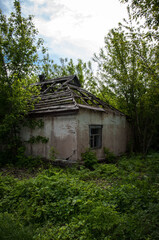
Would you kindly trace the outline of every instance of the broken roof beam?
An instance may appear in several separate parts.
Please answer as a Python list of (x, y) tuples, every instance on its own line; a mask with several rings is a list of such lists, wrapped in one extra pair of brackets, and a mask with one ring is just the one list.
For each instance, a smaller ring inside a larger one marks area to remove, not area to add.
[(74, 99), (75, 98), (80, 98), (83, 102), (84, 104), (89, 105), (87, 101), (84, 100), (83, 96), (79, 95), (75, 92), (73, 92)]
[(67, 87), (67, 84), (71, 81), (73, 80), (71, 79), (69, 79), (62, 84), (61, 85), (55, 92), (55, 93), (59, 91), (65, 87), (66, 85)]
[(69, 104), (71, 105), (64, 105), (56, 106), (58, 105), (54, 106), (51, 106), (46, 108), (42, 107), (44, 108), (35, 109), (29, 112), (36, 112), (41, 111), (42, 112), (46, 110), (51, 110), (55, 111), (57, 108), (57, 110), (60, 109), (68, 109), (68, 110), (72, 108), (77, 109), (79, 108), (77, 107), (73, 104)]
[(68, 102), (70, 103), (60, 103), (57, 105), (58, 104), (53, 104), (50, 106), (49, 104), (45, 105), (43, 105), (36, 107), (36, 110), (34, 111), (45, 109), (49, 109), (54, 107), (54, 109), (59, 108), (62, 106), (68, 107), (68, 108), (73, 105), (74, 105), (73, 102)]
[(42, 101), (53, 101), (56, 100), (54, 101), (58, 100), (70, 98), (72, 98), (71, 94), (69, 95), (55, 96), (45, 96), (45, 98), (42, 98)]
[[(92, 98), (90, 99), (93, 99), (97, 101), (101, 106), (105, 106), (108, 107), (108, 104), (107, 104), (101, 100), (91, 93), (86, 90), (81, 88), (77, 88), (74, 86), (72, 87), (79, 90), (77, 91), (84, 93), (82, 94), (86, 93), (87, 95), (88, 96)], [(96, 105), (98, 106), (97, 103)]]
[(53, 82), (43, 93), (42, 91), (42, 94), (46, 94), (52, 87), (53, 89), (53, 86), (57, 83)]
[(59, 105), (57, 104), (64, 103), (73, 102), (73, 99), (71, 98), (66, 98), (64, 99), (59, 100), (47, 101), (40, 101), (40, 102), (36, 104), (36, 107), (43, 105), (54, 104)]
[(76, 76), (74, 75), (70, 76), (62, 77), (46, 80), (47, 81), (39, 82), (35, 83), (35, 85), (49, 84), (54, 83), (52, 82), (59, 83), (65, 81), (69, 78), (72, 78)]
[[(78, 89), (78, 90), (82, 95), (84, 99), (88, 102), (89, 101), (91, 101), (91, 103), (92, 103), (96, 106), (98, 107), (98, 103), (97, 105), (95, 101), (94, 103), (94, 101), (91, 96), (90, 98), (87, 93), (87, 95), (80, 90), (82, 89)], [(90, 103), (88, 103), (88, 104), (89, 104)]]
[(77, 103), (74, 97), (73, 93), (68, 85), (67, 88), (70, 93), (74, 103), (77, 108)]
[(58, 96), (69, 95), (72, 93), (69, 91), (60, 91), (62, 92), (51, 93), (47, 93), (43, 95), (41, 94), (43, 98), (51, 96), (53, 97)]
[(38, 82), (34, 84), (38, 86), (39, 85), (53, 84), (52, 83), (54, 82), (55, 84), (60, 83), (62, 83), (68, 81), (71, 83), (69, 84), (75, 85), (79, 87), (81, 87), (80, 81), (79, 81), (77, 76), (75, 75), (70, 75), (72, 76), (68, 76), (56, 78), (41, 82)]
[(91, 96), (97, 101), (102, 105), (100, 106), (106, 107), (108, 109), (112, 109), (110, 110), (115, 111), (122, 115), (124, 115), (124, 113), (123, 113), (117, 109), (105, 102), (101, 100), (91, 93), (89, 92), (86, 91), (88, 90), (82, 89), (85, 93), (86, 92)]

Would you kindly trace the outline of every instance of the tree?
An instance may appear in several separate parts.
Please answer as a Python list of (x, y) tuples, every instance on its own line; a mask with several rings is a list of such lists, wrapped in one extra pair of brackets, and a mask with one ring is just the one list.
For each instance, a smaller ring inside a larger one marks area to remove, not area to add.
[(36, 87), (30, 84), (34, 82), (33, 72), (37, 69), (37, 57), (38, 59), (37, 50), (42, 42), (41, 40), (36, 41), (37, 31), (33, 24), (31, 15), (27, 18), (22, 17), (20, 2), (19, 0), (14, 0), (14, 12), (11, 13), (8, 19), (0, 10), (0, 87), (1, 85), (0, 92), (0, 144), (1, 148), (15, 157), (17, 150), (19, 142), (18, 134), (19, 126), (22, 120), (27, 113), (29, 109), (33, 107), (32, 95), (38, 92)]
[(133, 17), (136, 19), (143, 17), (145, 18), (145, 26), (149, 27), (149, 29), (152, 29), (152, 32), (149, 31), (149, 35), (151, 35), (158, 39), (159, 39), (158, 29), (159, 27), (159, 1), (157, 0), (120, 0), (120, 2), (125, 3), (130, 3), (130, 8), (132, 9)]
[(99, 76), (101, 80), (106, 87), (107, 91), (106, 93), (113, 96), (115, 95), (117, 100), (116, 105), (122, 111), (130, 117), (134, 136), (134, 150), (138, 151), (147, 152), (152, 142), (152, 140), (156, 132), (159, 121), (158, 122), (159, 114), (159, 106), (158, 102), (159, 98), (159, 92), (158, 88), (159, 84), (159, 57), (158, 59), (159, 50), (157, 45), (153, 45), (152, 42), (147, 41), (145, 34), (141, 32), (141, 28), (135, 29), (131, 23), (131, 16), (129, 15), (130, 19), (129, 23), (125, 22), (126, 25), (119, 24), (118, 29), (112, 29), (105, 38), (105, 45), (104, 49), (101, 49), (99, 55), (95, 55), (94, 60), (98, 63), (99, 69)]
[(51, 59), (50, 58), (48, 53), (45, 53), (43, 59), (42, 58), (42, 63), (40, 68), (40, 72), (44, 75), (45, 75), (46, 79), (59, 77), (71, 75), (75, 75), (75, 73), (78, 77), (82, 87), (86, 88), (86, 89), (91, 91), (95, 91), (94, 84), (95, 86), (95, 81), (94, 74), (92, 68), (91, 62), (90, 61), (87, 63), (84, 62), (80, 59), (78, 59), (76, 64), (74, 63), (72, 59), (64, 58), (60, 58), (60, 64), (54, 63), (55, 62)]

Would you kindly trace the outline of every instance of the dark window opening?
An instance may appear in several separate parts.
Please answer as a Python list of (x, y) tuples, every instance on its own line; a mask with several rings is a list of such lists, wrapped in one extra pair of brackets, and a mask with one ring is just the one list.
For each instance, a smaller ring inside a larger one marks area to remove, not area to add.
[(90, 133), (90, 148), (101, 148), (102, 146), (102, 125), (90, 125), (89, 129)]

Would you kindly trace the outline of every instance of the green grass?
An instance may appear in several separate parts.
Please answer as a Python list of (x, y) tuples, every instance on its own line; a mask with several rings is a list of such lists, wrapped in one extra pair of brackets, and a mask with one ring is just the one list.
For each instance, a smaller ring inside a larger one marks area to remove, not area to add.
[[(80, 240), (93, 240), (97, 239), (102, 240), (132, 240), (155, 240), (159, 239), (159, 201), (159, 193), (158, 189), (159, 183), (159, 154), (155, 153), (144, 158), (140, 156), (136, 156), (129, 158), (126, 157), (120, 158), (116, 164), (96, 164), (94, 172), (84, 167), (63, 169), (52, 167), (39, 173), (35, 177), (21, 180), (10, 176), (0, 176), (0, 208), (1, 212), (0, 219), (0, 231), (3, 232), (3, 239), (10, 239), (16, 240), (20, 239), (51, 240), (57, 239), (64, 240), (71, 239)], [(11, 238), (9, 234), (14, 229), (20, 229), (17, 231), (20, 236), (16, 236)], [(9, 222), (9, 224), (3, 224), (3, 222)], [(5, 221), (4, 218), (9, 219)]]

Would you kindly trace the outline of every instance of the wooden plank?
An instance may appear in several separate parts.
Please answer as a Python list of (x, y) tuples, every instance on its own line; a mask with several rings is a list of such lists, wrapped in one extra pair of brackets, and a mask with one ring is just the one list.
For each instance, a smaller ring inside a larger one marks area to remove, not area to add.
[(73, 105), (75, 104), (71, 105), (68, 107), (68, 104), (67, 106), (63, 105), (57, 107), (57, 106), (50, 107), (46, 108), (35, 109), (35, 110), (30, 111), (30, 113), (38, 112), (42, 111), (40, 112), (50, 111), (48, 110), (52, 111), (50, 110), (54, 111), (58, 111), (56, 110), (60, 111), (66, 109), (64, 110), (78, 109), (78, 107), (76, 106)]
[(86, 93), (99, 103), (101, 106), (107, 109), (110, 109), (119, 113), (123, 115), (124, 115), (124, 114), (112, 106), (108, 104), (101, 100), (91, 93), (86, 90), (79, 87), (74, 86), (70, 86), (74, 89), (75, 89), (80, 92), (85, 92)]
[(69, 79), (62, 84), (61, 85), (55, 92), (55, 93), (59, 91), (65, 87), (65, 85), (66, 87), (68, 83), (74, 79), (69, 80), (71, 79)]
[(71, 97), (64, 97), (66, 98), (62, 98), (56, 99), (58, 98), (54, 99), (50, 99), (52, 98), (47, 99), (43, 99), (39, 101), (36, 105), (47, 102), (48, 103), (55, 103), (69, 101), (73, 101), (73, 98)]
[[(119, 114), (124, 115), (124, 114), (115, 108), (98, 98), (94, 95), (86, 90), (76, 85), (75, 84), (74, 86), (72, 81), (78, 80), (78, 79), (75, 75), (71, 75), (73, 76), (59, 77), (61, 78), (51, 79), (47, 81), (39, 83), (36, 84), (46, 88), (42, 93), (41, 96), (40, 94), (41, 99), (35, 106), (35, 108), (46, 111), (46, 108), (57, 109), (62, 106), (68, 107), (68, 108), (72, 105), (77, 106), (75, 107), (79, 106), (78, 101), (83, 104), (81, 104), (81, 105), (89, 107), (96, 109), (104, 109), (104, 111), (115, 112)], [(49, 92), (52, 90), (54, 92)]]
[(77, 103), (74, 97), (73, 93), (68, 85), (68, 90), (70, 91), (71, 95), (71, 96), (76, 107), (77, 107)]
[(81, 108), (84, 108), (93, 110), (103, 112), (108, 113), (108, 111), (102, 108), (97, 107), (99, 108), (91, 106), (89, 105), (90, 106), (86, 105), (79, 104), (77, 105)]
[(53, 96), (55, 95), (50, 96), (46, 96), (41, 98), (42, 100), (49, 99), (61, 99), (62, 97), (62, 99), (66, 98), (71, 97), (71, 94), (70, 93), (65, 95), (64, 94), (59, 96), (60, 95)]
[(49, 107), (56, 106), (58, 107), (60, 105), (68, 105), (73, 103), (73, 101), (68, 101), (70, 102), (59, 102), (58, 104), (56, 103), (52, 103), (51, 106), (49, 102), (49, 104), (45, 103), (39, 104), (38, 106), (36, 105), (35, 104), (35, 108), (38, 108), (36, 109), (47, 106)]
[(73, 92), (74, 98), (77, 99), (75, 98), (80, 98), (84, 104), (89, 105), (87, 102), (88, 101), (85, 101), (83, 97), (80, 95), (79, 95), (75, 92)]
[(42, 95), (47, 93), (52, 87), (53, 89), (53, 87), (56, 83), (57, 82), (53, 82), (43, 93), (42, 91)]
[(77, 75), (72, 75), (70, 76), (60, 77), (52, 79), (47, 80), (42, 82), (38, 82), (32, 85), (40, 85), (45, 84), (43, 85), (47, 84), (50, 84), (54, 82), (59, 83), (67, 80), (68, 79), (74, 80), (72, 79)]
[(90, 101), (96, 106), (99, 107), (96, 103), (92, 98), (93, 97), (89, 97), (87, 93), (87, 96), (85, 92), (84, 93), (79, 89), (77, 90), (81, 93), (79, 94), (82, 94), (82, 96), (86, 101), (88, 104), (89, 105), (91, 105), (87, 102)]

